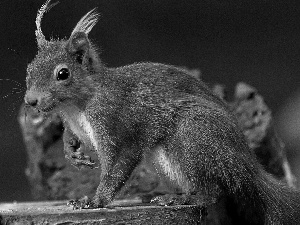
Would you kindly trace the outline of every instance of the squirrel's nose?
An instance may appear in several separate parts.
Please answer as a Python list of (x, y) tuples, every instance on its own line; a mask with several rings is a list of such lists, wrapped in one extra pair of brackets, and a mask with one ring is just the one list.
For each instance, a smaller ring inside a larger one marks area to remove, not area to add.
[(25, 103), (26, 101), (26, 104), (33, 106), (31, 107), (35, 107), (37, 104), (38, 100), (36, 99), (26, 99)]
[(26, 94), (24, 99), (26, 104), (31, 106), (33, 107), (37, 106), (38, 102), (38, 100), (36, 96), (30, 94), (30, 92)]

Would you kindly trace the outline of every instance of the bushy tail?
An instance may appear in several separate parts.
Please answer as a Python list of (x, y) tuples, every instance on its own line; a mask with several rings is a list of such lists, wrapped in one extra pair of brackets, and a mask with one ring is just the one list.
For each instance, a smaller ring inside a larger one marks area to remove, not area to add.
[(290, 188), (285, 185), (280, 183), (269, 175), (267, 174), (263, 174), (257, 181), (257, 186), (259, 194), (264, 205), (265, 217), (265, 224), (270, 225), (300, 225), (300, 192), (291, 188)]

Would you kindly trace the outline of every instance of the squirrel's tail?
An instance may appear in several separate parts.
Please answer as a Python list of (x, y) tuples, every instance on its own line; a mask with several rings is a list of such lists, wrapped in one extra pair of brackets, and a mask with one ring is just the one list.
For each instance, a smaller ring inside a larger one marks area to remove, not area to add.
[(300, 225), (300, 192), (294, 189), (290, 188), (276, 180), (270, 175), (263, 171), (259, 171), (253, 179), (253, 183), (245, 183), (242, 193), (235, 192), (231, 197), (229, 196), (225, 202), (225, 206), (227, 213), (231, 219), (231, 224), (256, 225)]
[(267, 174), (263, 174), (257, 182), (258, 193), (264, 205), (265, 216), (264, 221), (265, 219), (265, 224), (271, 225), (275, 224), (286, 225), (300, 225), (300, 192), (294, 189), (290, 188), (285, 185), (280, 183), (273, 178)]

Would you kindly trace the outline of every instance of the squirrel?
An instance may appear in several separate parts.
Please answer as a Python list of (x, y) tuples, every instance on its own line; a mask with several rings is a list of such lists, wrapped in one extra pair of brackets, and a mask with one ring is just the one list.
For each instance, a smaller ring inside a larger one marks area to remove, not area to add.
[[(98, 16), (95, 8), (80, 19), (69, 38), (47, 41), (41, 30), (41, 21), (45, 12), (55, 5), (48, 0), (37, 12), (36, 23), (36, 37), (38, 48), (38, 54), (27, 67), (25, 103), (43, 113), (58, 112), (64, 123), (63, 142), (66, 156), (76, 167), (87, 166), (93, 168), (95, 164), (91, 158), (83, 153), (84, 149), (95, 151), (98, 156), (101, 172), (100, 183), (92, 200), (86, 202), (86, 207), (106, 207), (114, 198), (143, 157), (153, 164), (159, 175), (167, 179), (184, 193), (173, 204), (199, 204), (200, 195), (218, 198), (224, 195), (238, 209), (238, 213), (244, 220), (244, 224), (300, 224), (300, 200), (298, 191), (289, 188), (275, 180), (263, 170), (250, 150), (233, 114), (224, 101), (214, 94), (206, 84), (190, 75), (183, 69), (173, 66), (156, 63), (138, 63), (116, 68), (108, 68), (102, 63), (95, 46), (87, 36), (97, 22)], [(158, 196), (152, 202), (171, 204), (170, 196)]]

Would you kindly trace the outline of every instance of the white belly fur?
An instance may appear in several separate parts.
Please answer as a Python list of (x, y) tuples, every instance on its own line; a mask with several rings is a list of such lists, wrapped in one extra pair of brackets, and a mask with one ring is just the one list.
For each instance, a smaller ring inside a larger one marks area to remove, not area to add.
[(86, 115), (77, 108), (75, 107), (69, 107), (62, 111), (61, 110), (62, 117), (63, 115), (64, 120), (69, 128), (79, 139), (82, 142), (87, 146), (94, 148), (94, 150), (98, 149), (98, 144), (96, 140), (95, 133)]
[(157, 155), (156, 155), (158, 162), (159, 165), (164, 173), (169, 177), (171, 181), (175, 182), (179, 187), (181, 187), (183, 192), (187, 193), (190, 191), (191, 187), (189, 182), (185, 175), (183, 174), (179, 164), (173, 160), (172, 159), (172, 158), (167, 156), (165, 150), (160, 146), (158, 146), (156, 150), (157, 150)]
[(91, 143), (95, 149), (98, 149), (97, 143), (94, 132), (90, 123), (84, 113), (80, 113), (78, 119), (79, 125), (81, 126), (88, 137)]

